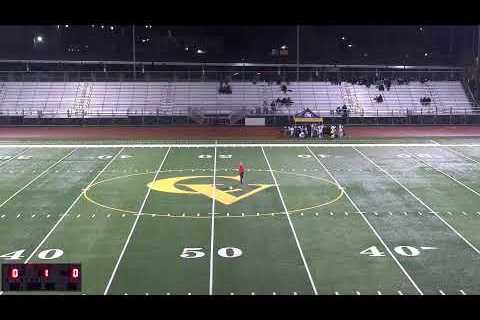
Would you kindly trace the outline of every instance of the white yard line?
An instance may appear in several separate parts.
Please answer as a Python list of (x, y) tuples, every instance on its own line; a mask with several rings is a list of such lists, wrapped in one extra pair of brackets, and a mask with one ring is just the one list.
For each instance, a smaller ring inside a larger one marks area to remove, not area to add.
[(280, 189), (268, 159), (262, 146), (261, 149), (270, 172), (275, 184), (282, 204), (284, 209), (291, 229), (297, 246), (302, 260), (304, 265), (311, 285), (315, 295), (319, 295), (318, 294), (314, 281), (312, 277), (307, 263), (305, 258), (299, 241), (289, 213), (285, 203)]
[[(137, 213), (137, 215), (129, 234), (123, 247), (110, 278), (107, 284), (104, 294), (105, 296), (109, 290), (117, 271), (125, 252), (128, 245), (135, 229), (141, 215), (144, 207), (150, 194), (151, 190), (152, 189), (148, 188), (143, 201)], [(152, 181), (153, 183), (157, 178), (171, 149), (169, 148), (166, 153)]]
[[(299, 148), (310, 147), (338, 147), (342, 148), (355, 147), (429, 147), (438, 147), (439, 143), (317, 143), (246, 143), (240, 142), (242, 143), (228, 143), (214, 144), (210, 143), (188, 144), (59, 144), (55, 145), (51, 144), (18, 144), (0, 145), (0, 148), (21, 148), (44, 149), (73, 148), (121, 148), (119, 147), (128, 148), (180, 148), (219, 147), (223, 148), (246, 147), (295, 147)], [(455, 147), (480, 147), (480, 144), (442, 144), (442, 146)]]
[(431, 141), (435, 143), (439, 146), (445, 147), (447, 149), (466, 159), (476, 163), (479, 164), (480, 164), (480, 162), (479, 161), (464, 154), (448, 146), (444, 145), (441, 144), (432, 139)]
[(8, 159), (0, 163), (0, 167), (13, 160), (17, 157), (23, 154), (29, 150), (27, 147), (26, 149), (12, 156)]
[(381, 171), (388, 176), (406, 191), (413, 197), (433, 214), (441, 221), (452, 231), (477, 253), (480, 254), (480, 250), (478, 249), (468, 240), (452, 226), (445, 220), (434, 210), (431, 208), (422, 200), (411, 191), (398, 180), (368, 157), (359, 150), (355, 148), (354, 149), (367, 160)]
[(7, 199), (0, 204), (0, 208), (2, 207), (13, 198), (21, 192), (47, 173), (50, 169), (54, 167), (68, 157), (74, 152), (78, 149), (75, 149), (50, 166), (25, 185), (20, 189), (18, 190)]
[(214, 153), (214, 161), (213, 182), (213, 189), (212, 204), (211, 225), (211, 231), (210, 252), (210, 268), (209, 273), (210, 271), (209, 278), (209, 294), (212, 295), (213, 293), (213, 269), (214, 247), (214, 226), (215, 206), (215, 202), (216, 180), (216, 171), (217, 153), (217, 149), (215, 146)]
[(407, 278), (418, 292), (423, 295), (422, 291), (418, 286), (410, 275), (396, 257), (376, 230), (363, 213), (363, 212), (351, 198), (350, 196), (333, 175), (312, 150), (308, 146), (307, 148), (308, 150), (317, 161), (323, 168), (326, 172), (337, 185), (338, 187), (342, 189), (345, 195), (355, 209), (361, 216), (366, 223), (384, 247)]
[(78, 196), (69, 207), (63, 214), (56, 223), (42, 240), (33, 251), (29, 257), (25, 260), (25, 263), (28, 263), (45, 242), (58, 226), (64, 218), (71, 210), (80, 199), (83, 194), (111, 164), (120, 154), (124, 149), (125, 148), (121, 148), (120, 150), (107, 164), (94, 178), (87, 186)]
[(404, 149), (403, 149), (406, 153), (411, 155), (417, 162), (420, 162), (426, 165), (436, 171), (449, 178), (458, 184), (459, 184), (464, 187), (468, 190), (480, 197), (480, 193), (465, 184), (454, 177), (439, 169), (434, 167), (428, 163), (423, 160), (419, 158), (414, 154), (409, 152)]

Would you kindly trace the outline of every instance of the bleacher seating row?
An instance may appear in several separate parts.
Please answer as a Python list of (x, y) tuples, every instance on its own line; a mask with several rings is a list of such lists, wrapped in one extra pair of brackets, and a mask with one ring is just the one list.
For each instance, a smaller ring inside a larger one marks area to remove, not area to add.
[[(399, 116), (406, 115), (407, 111), (414, 112), (446, 114), (452, 112), (462, 113), (470, 111), (472, 107), (460, 81), (436, 81), (425, 83), (411, 82), (407, 85), (392, 85), (390, 90), (380, 91), (374, 86), (356, 85), (344, 82), (338, 85), (327, 82), (296, 82), (288, 84), (288, 92), (282, 93), (278, 84), (239, 82), (231, 82), (232, 94), (218, 94), (219, 83), (213, 82), (0, 82), (0, 115), (23, 115), (27, 117), (101, 117), (136, 115), (189, 115), (193, 110), (206, 113), (225, 112), (235, 113), (241, 110), (247, 113), (256, 112), (266, 104), (270, 110), (270, 103), (280, 97), (290, 97), (293, 102), (290, 106), (278, 106), (275, 114), (294, 114), (308, 107), (319, 115), (330, 115), (336, 108), (345, 104), (349, 107), (351, 116), (374, 116), (378, 114)], [(419, 100), (425, 96), (430, 97), (432, 101), (429, 106), (422, 105)], [(373, 98), (381, 94), (384, 102), (378, 104)]]

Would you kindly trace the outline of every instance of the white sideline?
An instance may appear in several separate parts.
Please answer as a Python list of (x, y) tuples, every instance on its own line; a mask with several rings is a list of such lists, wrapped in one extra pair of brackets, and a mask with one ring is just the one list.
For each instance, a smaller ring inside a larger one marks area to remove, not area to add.
[(24, 153), (29, 150), (27, 147), (26, 149), (16, 154), (10, 158), (0, 163), (0, 167), (9, 162), (13, 160), (18, 156), (23, 154)]
[[(208, 143), (204, 144), (200, 143), (198, 144), (55, 144), (18, 144), (0, 145), (0, 148), (38, 148), (42, 149), (69, 148), (149, 148), (189, 148), (208, 147), (212, 148), (217, 147), (225, 148), (240, 147), (339, 147), (343, 148), (352, 147), (425, 147), (439, 147), (439, 144), (435, 143), (317, 143), (319, 144), (311, 143), (228, 143), (216, 144)], [(480, 144), (444, 144), (440, 146), (459, 147), (480, 147)]]
[(466, 243), (476, 252), (480, 255), (480, 250), (478, 249), (468, 240), (453, 227), (446, 221), (436, 212), (425, 203), (411, 191), (398, 180), (368, 157), (359, 150), (355, 148), (354, 149), (371, 163), (381, 171), (392, 179), (413, 197), (433, 214), (441, 221), (452, 231)]
[(342, 189), (345, 195), (355, 209), (361, 216), (375, 235), (393, 259), (404, 274), (411, 283), (420, 294), (420, 295), (424, 295), (422, 291), (415, 282), (403, 266), (398, 260), (390, 249), (376, 230), (365, 216), (363, 212), (351, 198), (344, 188), (340, 184), (330, 171), (321, 161), (311, 149), (307, 147), (308, 150), (317, 161), (337, 185), (341, 189)]
[(75, 205), (79, 200), (84, 193), (96, 180), (110, 165), (124, 149), (125, 148), (121, 148), (120, 150), (107, 164), (94, 178), (73, 202), (70, 206), (65, 212), (42, 240), (33, 251), (29, 257), (25, 260), (25, 263), (28, 263), (35, 254), (49, 237), (65, 217)]
[(18, 190), (7, 199), (3, 202), (0, 204), (0, 208), (2, 207), (9, 201), (25, 189), (37, 180), (46, 174), (50, 169), (54, 167), (68, 157), (74, 152), (78, 149), (74, 149), (69, 153), (53, 164), (46, 169), (25, 185), (20, 189)]
[(287, 208), (285, 203), (281, 192), (275, 176), (272, 169), (263, 147), (261, 147), (264, 156), (270, 172), (275, 184), (281, 201), (283, 206), (291, 229), (297, 246), (302, 259), (304, 265), (310, 282), (315, 295), (319, 295), (318, 294), (314, 281), (312, 277), (307, 263), (305, 258), (301, 247), (295, 229), (291, 220), (290, 215)]
[[(152, 189), (148, 188), (143, 201), (138, 212), (129, 234), (123, 247), (110, 278), (106, 287), (104, 294), (105, 295), (107, 294), (110, 288), (112, 282), (115, 276), (124, 254), (132, 236), (141, 215), (143, 209), (146, 203), (150, 193)], [(171, 148), (169, 148), (166, 153), (152, 181), (155, 182), (159, 174), (168, 155)]]
[(213, 181), (213, 189), (212, 204), (211, 225), (211, 232), (210, 253), (210, 264), (209, 289), (209, 294), (212, 295), (213, 293), (213, 268), (214, 246), (214, 225), (215, 207), (216, 177), (216, 169), (217, 149), (215, 146), (214, 153), (214, 160)]

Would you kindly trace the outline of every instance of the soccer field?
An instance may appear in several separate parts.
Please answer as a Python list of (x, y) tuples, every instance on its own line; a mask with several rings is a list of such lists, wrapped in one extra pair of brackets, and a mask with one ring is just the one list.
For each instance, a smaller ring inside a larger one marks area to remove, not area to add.
[[(82, 263), (82, 294), (177, 295), (463, 295), (480, 294), (480, 139), (440, 138), (434, 139), (379, 140), (316, 143), (282, 142), (154, 142), (0, 142), (0, 263)], [(240, 184), (237, 169), (240, 160), (246, 165), (245, 184)]]

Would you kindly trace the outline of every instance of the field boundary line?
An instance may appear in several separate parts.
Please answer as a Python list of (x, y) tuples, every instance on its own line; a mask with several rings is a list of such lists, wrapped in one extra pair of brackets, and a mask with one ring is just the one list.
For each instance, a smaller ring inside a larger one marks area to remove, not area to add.
[(47, 234), (37, 246), (30, 255), (25, 261), (25, 263), (28, 263), (45, 242), (58, 226), (64, 218), (71, 210), (76, 204), (82, 196), (86, 189), (88, 189), (96, 180), (110, 165), (118, 156), (124, 149), (125, 148), (121, 148), (120, 150), (107, 164), (94, 178), (87, 186), (86, 188), (82, 190), (82, 191), (67, 209), (64, 213), (50, 230)]
[(423, 160), (419, 158), (414, 154), (404, 149), (403, 149), (406, 153), (411, 155), (416, 161), (424, 164), (441, 174), (449, 178), (458, 184), (464, 187), (468, 190), (480, 197), (480, 193), (475, 190), (447, 173), (439, 169), (434, 167)]
[(32, 184), (37, 180), (49, 172), (51, 168), (55, 167), (58, 164), (75, 152), (78, 149), (74, 149), (55, 163), (51, 165), (46, 169), (30, 181), (20, 189), (18, 190), (7, 199), (1, 203), (0, 204), (0, 208), (1, 208), (8, 202), (21, 192), (31, 185)]
[(276, 187), (277, 190), (286, 215), (298, 249), (300, 254), (308, 276), (309, 280), (315, 295), (318, 295), (317, 289), (316, 287), (306, 260), (304, 256), (303, 252), (294, 227), (289, 214), (287, 207), (285, 203), (279, 186), (270, 164), (267, 156), (262, 146), (261, 149)]
[(438, 146), (440, 146), (444, 147), (449, 150), (468, 160), (469, 160), (478, 164), (480, 164), (480, 162), (479, 161), (468, 156), (452, 148), (441, 144), (432, 139), (431, 141), (432, 141), (438, 144)]
[(431, 208), (422, 200), (411, 191), (398, 180), (368, 157), (359, 150), (355, 148), (354, 149), (361, 155), (376, 167), (399, 185), (413, 197), (433, 214), (441, 221), (452, 231), (459, 237), (478, 254), (480, 254), (480, 250), (478, 249), (467, 239), (459, 232), (445, 220), (434, 210)]
[[(78, 149), (85, 148), (164, 148), (193, 148), (204, 147), (208, 148), (219, 147), (223, 148), (242, 147), (296, 147), (300, 148), (309, 147), (338, 147), (342, 148), (357, 147), (406, 147), (410, 146), (415, 147), (437, 147), (440, 145), (436, 143), (224, 143), (216, 144), (208, 143), (204, 144), (200, 143), (198, 144), (59, 144), (55, 145), (51, 144), (22, 144), (0, 145), (0, 148), (24, 148), (37, 149), (74, 148)], [(480, 144), (445, 144), (441, 146), (460, 147), (480, 147)]]
[(0, 167), (13, 160), (17, 157), (23, 154), (29, 150), (29, 148), (26, 148), (26, 149), (16, 154), (10, 158), (0, 163)]
[(351, 198), (350, 196), (333, 175), (312, 150), (308, 146), (307, 148), (308, 150), (326, 172), (338, 186), (340, 188), (343, 190), (345, 195), (355, 209), (361, 216), (366, 223), (374, 234), (384, 247), (393, 259), (396, 264), (414, 287), (421, 295), (424, 295), (422, 291), (413, 279), (393, 253), (387, 245), (383, 239), (370, 222), (365, 216), (363, 212)]
[[(147, 187), (147, 191), (145, 195), (144, 199), (138, 211), (138, 213), (123, 247), (113, 271), (105, 289), (104, 294), (105, 295), (107, 294), (114, 279), (119, 266), (123, 258), (124, 254), (132, 236), (137, 224), (139, 220), (143, 209), (151, 192), (151, 188)], [(151, 183), (155, 182), (158, 176), (171, 149), (169, 148), (166, 153)]]
[(213, 190), (212, 203), (211, 226), (211, 230), (210, 253), (210, 264), (209, 273), (210, 271), (209, 280), (209, 295), (213, 295), (213, 271), (214, 249), (214, 228), (215, 206), (216, 184), (216, 174), (217, 152), (217, 147), (215, 147), (214, 150), (214, 159), (213, 182)]

